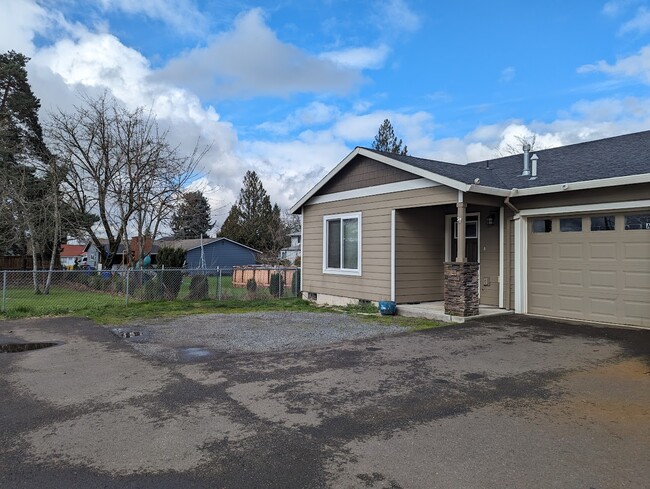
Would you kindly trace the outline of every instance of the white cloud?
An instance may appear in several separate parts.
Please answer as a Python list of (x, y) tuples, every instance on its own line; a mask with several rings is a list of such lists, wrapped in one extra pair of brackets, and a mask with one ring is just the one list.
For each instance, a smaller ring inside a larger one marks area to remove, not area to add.
[(624, 23), (619, 30), (619, 34), (625, 34), (635, 32), (639, 34), (643, 34), (650, 30), (650, 11), (644, 7), (640, 7), (637, 11), (634, 18)]
[(6, 20), (0, 23), (0, 52), (5, 52), (11, 50), (30, 56), (32, 55), (35, 50), (33, 44), (33, 40), (37, 32), (42, 32), (49, 25), (50, 21), (48, 13), (39, 5), (34, 2), (19, 0), (3, 0), (2, 11), (2, 15)]
[(329, 60), (341, 66), (358, 69), (377, 69), (382, 67), (390, 51), (390, 49), (384, 43), (376, 48), (362, 47), (326, 52), (321, 54), (321, 58)]
[(171, 61), (158, 75), (172, 83), (188, 87), (200, 95), (213, 96), (241, 96), (274, 95), (284, 96), (297, 92), (328, 92), (345, 93), (363, 80), (358, 71), (337, 64), (332, 61), (312, 55), (290, 44), (280, 41), (272, 30), (265, 24), (262, 11), (258, 9), (253, 9), (238, 17), (232, 30), (216, 37), (205, 47), (195, 49)]
[(513, 66), (508, 66), (502, 70), (500, 76), (499, 81), (503, 83), (507, 83), (513, 80), (516, 74), (516, 70)]
[(306, 126), (307, 127), (329, 123), (335, 119), (340, 115), (340, 111), (337, 106), (325, 104), (316, 100), (304, 107), (298, 109), (292, 113), (283, 120), (279, 122), (265, 122), (258, 125), (257, 128), (263, 130), (276, 134), (282, 135)]
[(173, 27), (180, 32), (184, 33), (197, 34), (202, 33), (205, 29), (207, 23), (205, 18), (197, 8), (195, 4), (192, 0), (98, 0), (100, 5), (105, 11), (116, 10), (129, 14), (141, 14), (153, 19), (162, 21)]
[(617, 60), (613, 65), (603, 60), (598, 61), (597, 63), (584, 65), (578, 68), (578, 73), (600, 72), (617, 77), (629, 77), (636, 78), (647, 84), (650, 84), (650, 44), (640, 49), (638, 53)]
[(612, 0), (605, 3), (602, 9), (602, 13), (609, 16), (614, 17), (619, 15), (626, 11), (628, 8), (638, 2), (638, 0)]
[(411, 10), (405, 0), (387, 0), (373, 4), (376, 15), (374, 16), (376, 21), (386, 29), (391, 30), (413, 32), (418, 30), (421, 25), (421, 20), (419, 16)]

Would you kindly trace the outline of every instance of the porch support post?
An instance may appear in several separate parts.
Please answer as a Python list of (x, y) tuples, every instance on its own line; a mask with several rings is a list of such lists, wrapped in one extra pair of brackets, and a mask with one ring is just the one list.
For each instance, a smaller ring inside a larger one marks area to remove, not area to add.
[(465, 257), (466, 225), (466, 204), (463, 191), (459, 191), (457, 205), (457, 241), (457, 255), (454, 261), (444, 264), (444, 291), (445, 313), (464, 317), (477, 315), (479, 311), (479, 286), (478, 282), (479, 270), (479, 262), (467, 262)]
[(460, 191), (458, 192), (457, 213), (457, 256), (451, 258), (460, 263), (464, 263), (466, 260), (466, 218), (466, 202), (464, 202), (464, 193)]

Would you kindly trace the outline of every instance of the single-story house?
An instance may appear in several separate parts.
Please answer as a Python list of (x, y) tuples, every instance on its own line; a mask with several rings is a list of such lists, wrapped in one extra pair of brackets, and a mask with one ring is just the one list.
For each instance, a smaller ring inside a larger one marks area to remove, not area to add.
[(290, 246), (281, 249), (278, 258), (288, 260), (292, 263), (299, 257), (301, 256), (301, 232), (289, 234), (290, 240)]
[(388, 153), (357, 147), (291, 208), (291, 212), (302, 215), (302, 289), (304, 297), (324, 303), (391, 300), (401, 304), (444, 300), (448, 314), (474, 315), (480, 305), (491, 305), (520, 313), (650, 327), (650, 130), (616, 137), (532, 152), (525, 146), (523, 154), (463, 165)]
[(186, 250), (186, 268), (193, 269), (205, 268), (210, 269), (229, 269), (234, 266), (243, 265), (253, 265), (257, 263), (257, 256), (261, 252), (230, 239), (221, 237), (221, 238), (188, 239), (180, 240), (166, 240), (158, 242), (159, 247), (165, 246), (168, 247), (181, 248)]
[(65, 269), (72, 269), (76, 263), (80, 262), (82, 258), (84, 252), (85, 246), (81, 245), (63, 244), (61, 245), (60, 258), (61, 266)]
[[(84, 256), (83, 266), (93, 269), (98, 269), (101, 262), (101, 256), (100, 251), (91, 239), (85, 246), (83, 250)], [(114, 262), (114, 268), (115, 268), (127, 263), (124, 244), (120, 244), (118, 247), (117, 256)], [(102, 247), (108, 252), (109, 250), (109, 244), (108, 240), (104, 238), (100, 238), (99, 240)]]

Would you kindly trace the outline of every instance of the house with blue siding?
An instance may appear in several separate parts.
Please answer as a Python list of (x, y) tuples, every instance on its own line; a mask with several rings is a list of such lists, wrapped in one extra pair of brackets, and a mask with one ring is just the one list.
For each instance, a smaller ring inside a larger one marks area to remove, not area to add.
[(257, 255), (262, 252), (229, 239), (221, 237), (221, 238), (190, 239), (170, 241), (161, 241), (156, 243), (161, 247), (183, 248), (186, 252), (186, 268), (191, 269), (195, 269), (204, 268), (209, 269), (224, 268), (229, 269), (234, 266), (245, 265), (253, 265), (257, 263)]

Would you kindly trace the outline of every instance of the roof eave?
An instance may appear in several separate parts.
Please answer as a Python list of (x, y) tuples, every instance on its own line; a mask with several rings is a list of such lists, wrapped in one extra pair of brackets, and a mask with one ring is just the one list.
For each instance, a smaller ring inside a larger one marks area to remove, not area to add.
[(650, 173), (640, 174), (576, 182), (570, 182), (559, 184), (548, 185), (523, 189), (513, 188), (509, 193), (511, 197), (518, 197), (532, 195), (537, 195), (570, 191), (594, 189), (608, 187), (627, 185), (641, 183), (650, 183)]

